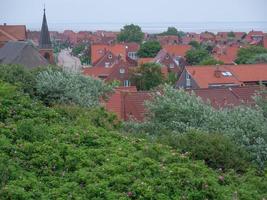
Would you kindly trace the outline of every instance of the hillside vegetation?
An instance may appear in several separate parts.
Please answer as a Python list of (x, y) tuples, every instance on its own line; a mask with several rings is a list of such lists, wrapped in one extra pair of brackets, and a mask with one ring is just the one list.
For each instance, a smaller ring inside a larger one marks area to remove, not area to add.
[(187, 153), (183, 153), (167, 145), (152, 142), (117, 132), (120, 123), (113, 114), (108, 113), (103, 109), (99, 107), (94, 108), (82, 107), (73, 104), (63, 105), (55, 105), (48, 107), (42, 102), (21, 91), (21, 84), (13, 85), (0, 80), (0, 199), (20, 200), (25, 199), (136, 199), (190, 199), (194, 200), (205, 199), (257, 199), (261, 200), (267, 197), (267, 187), (266, 174), (260, 174), (252, 167), (242, 174), (238, 174), (232, 170), (224, 172), (220, 170), (214, 170), (206, 165), (204, 161), (192, 160)]

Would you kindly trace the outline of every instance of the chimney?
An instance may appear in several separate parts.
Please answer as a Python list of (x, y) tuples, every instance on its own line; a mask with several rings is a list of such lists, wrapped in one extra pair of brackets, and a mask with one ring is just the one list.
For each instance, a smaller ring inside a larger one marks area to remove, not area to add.
[(217, 66), (214, 72), (214, 75), (216, 78), (220, 78), (221, 76), (221, 71), (220, 71), (218, 66)]

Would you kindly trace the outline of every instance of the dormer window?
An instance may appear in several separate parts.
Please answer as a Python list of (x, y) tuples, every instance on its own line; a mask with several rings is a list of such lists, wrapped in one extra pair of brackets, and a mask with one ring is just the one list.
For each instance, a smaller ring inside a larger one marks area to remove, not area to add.
[(174, 68), (174, 64), (172, 62), (169, 66), (170, 68)]

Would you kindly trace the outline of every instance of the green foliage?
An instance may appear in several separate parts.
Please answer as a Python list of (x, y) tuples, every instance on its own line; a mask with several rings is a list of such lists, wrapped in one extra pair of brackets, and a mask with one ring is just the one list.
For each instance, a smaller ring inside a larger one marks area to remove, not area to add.
[(267, 63), (267, 53), (262, 53), (264, 54), (258, 54), (254, 56), (254, 57), (247, 61), (248, 64), (252, 64), (263, 63)]
[(225, 64), (221, 61), (219, 61), (213, 58), (213, 57), (209, 57), (203, 60), (198, 64), (203, 65), (215, 65), (220, 64), (218, 65), (223, 64)]
[(164, 82), (164, 78), (162, 73), (161, 71), (161, 67), (159, 64), (153, 63), (146, 63), (142, 65), (141, 65), (131, 72), (130, 77), (131, 82), (136, 86), (138, 90), (149, 90), (159, 85)]
[(161, 46), (159, 42), (157, 41), (148, 41), (144, 43), (143, 43), (140, 48), (138, 52), (138, 56), (142, 58), (148, 58), (155, 57), (160, 50), (161, 50)]
[(262, 110), (264, 116), (267, 120), (267, 89), (265, 88), (264, 88), (260, 90), (258, 95), (255, 96), (254, 99), (256, 102), (256, 103)]
[(168, 27), (167, 31), (164, 32), (159, 35), (174, 35), (178, 36), (178, 30), (174, 27)]
[(173, 85), (173, 87), (176, 83), (178, 79), (178, 76), (173, 72), (169, 72), (168, 75), (168, 77), (166, 81), (165, 82), (170, 85)]
[(190, 45), (194, 48), (196, 49), (200, 49), (201, 47), (200, 43), (196, 41), (190, 41), (189, 44)]
[(117, 40), (120, 42), (135, 42), (140, 43), (142, 42), (144, 38), (144, 34), (141, 29), (138, 25), (130, 24), (132, 25), (125, 25), (121, 30), (117, 37)]
[(100, 97), (105, 97), (108, 93), (112, 91), (112, 86), (104, 84), (102, 81), (94, 79), (90, 77), (86, 77), (79, 74), (75, 74), (68, 72), (64, 72), (48, 70), (40, 73), (37, 76), (36, 92), (38, 97), (47, 104), (63, 103), (68, 104), (74, 104), (86, 107), (93, 107), (99, 105)]
[(177, 90), (167, 85), (161, 89), (162, 94), (155, 94), (150, 102), (147, 102), (148, 115), (147, 121), (142, 124), (134, 125), (132, 130), (141, 131), (154, 135), (169, 132), (173, 132), (178, 134), (186, 132), (189, 130), (199, 130), (211, 133), (221, 133), (230, 137), (233, 141), (246, 149), (250, 154), (254, 162), (258, 164), (261, 169), (265, 167), (267, 159), (267, 135), (265, 134), (267, 131), (267, 124), (261, 109), (254, 109), (244, 106), (218, 110), (213, 109), (210, 105), (204, 104), (201, 99), (182, 90)]
[(191, 158), (198, 160), (204, 160), (207, 165), (215, 169), (229, 170), (233, 169), (239, 172), (243, 172), (246, 171), (249, 165), (249, 157), (247, 152), (239, 146), (232, 142), (231, 139), (221, 134), (211, 134), (192, 131), (191, 132), (179, 135), (171, 135), (167, 144), (179, 149), (184, 153), (188, 153)]
[(198, 65), (203, 61), (209, 58), (210, 58), (209, 52), (206, 50), (201, 48), (199, 49), (192, 49), (188, 51), (187, 52), (185, 56), (187, 62), (191, 65)]
[(90, 45), (86, 44), (80, 44), (76, 46), (72, 49), (72, 54), (80, 59), (80, 60), (82, 64), (88, 64), (86, 65), (90, 64), (91, 60), (91, 52), (90, 52), (91, 50)]
[(265, 47), (255, 46), (250, 46), (246, 48), (243, 48), (239, 49), (237, 56), (237, 58), (235, 62), (238, 64), (243, 64), (258, 63), (258, 61), (264, 61), (265, 63), (266, 59), (267, 49), (263, 48)]
[(24, 95), (16, 91), (16, 88), (4, 83), (0, 83), (0, 107), (1, 111), (0, 128), (0, 199), (112, 199), (186, 199), (190, 200), (197, 199), (232, 199), (233, 195), (241, 199), (262, 199), (266, 197), (266, 175), (259, 177), (252, 171), (241, 176), (234, 173), (218, 173), (206, 167), (203, 162), (194, 161), (165, 145), (148, 143), (144, 140), (123, 136), (113, 131), (108, 131), (97, 122), (99, 128), (95, 128), (94, 119), (104, 119), (105, 115), (103, 110), (96, 111), (100, 117), (94, 116), (95, 111), (84, 111), (80, 108), (68, 107), (48, 108)]
[(235, 33), (232, 31), (228, 33), (227, 36), (229, 38), (235, 38)]
[(9, 83), (18, 85), (19, 86), (24, 90), (22, 91), (29, 93), (29, 94), (33, 94), (34, 92), (35, 78), (33, 74), (31, 74), (29, 70), (24, 67), (20, 65), (7, 65), (4, 64), (0, 65), (0, 80), (2, 80)]

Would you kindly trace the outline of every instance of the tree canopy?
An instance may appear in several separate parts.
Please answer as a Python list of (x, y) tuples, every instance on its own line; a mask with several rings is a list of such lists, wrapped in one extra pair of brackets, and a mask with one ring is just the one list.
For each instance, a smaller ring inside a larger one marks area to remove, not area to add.
[(162, 48), (159, 42), (157, 41), (148, 41), (144, 43), (143, 43), (140, 48), (138, 52), (138, 56), (142, 58), (148, 58), (155, 57), (157, 54), (161, 49)]
[(130, 25), (125, 25), (121, 30), (117, 37), (117, 40), (120, 42), (135, 42), (140, 43), (142, 42), (144, 38), (144, 34), (141, 29), (142, 28), (137, 25), (132, 24)]
[(164, 82), (164, 78), (162, 73), (161, 71), (161, 67), (159, 64), (153, 63), (145, 63), (138, 67), (134, 70), (131, 72), (130, 77), (131, 82), (135, 84), (138, 90), (149, 90), (159, 85)]
[(267, 49), (263, 48), (265, 47), (257, 46), (248, 46), (250, 47), (240, 48), (237, 54), (237, 59), (234, 61), (238, 64), (250, 64), (262, 62), (265, 62), (266, 60)]

